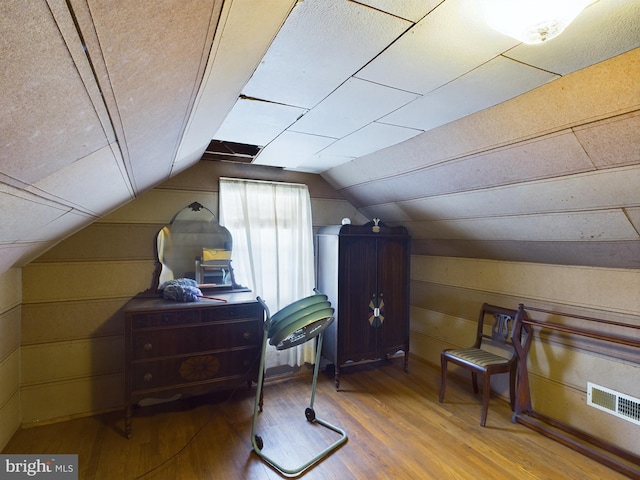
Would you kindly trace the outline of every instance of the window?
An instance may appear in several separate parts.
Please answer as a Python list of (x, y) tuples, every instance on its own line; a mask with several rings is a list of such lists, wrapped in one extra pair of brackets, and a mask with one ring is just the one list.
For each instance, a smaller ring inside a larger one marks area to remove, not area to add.
[[(314, 286), (313, 236), (312, 231), (311, 205), (307, 185), (296, 184), (220, 178), (220, 223), (230, 231), (233, 237), (233, 264), (234, 274), (237, 282), (248, 287), (265, 301), (272, 315), (294, 301), (312, 294)], [(314, 342), (310, 341), (298, 347), (279, 352), (271, 346), (265, 360), (267, 368), (281, 365), (300, 366), (305, 362), (313, 364), (315, 360)]]

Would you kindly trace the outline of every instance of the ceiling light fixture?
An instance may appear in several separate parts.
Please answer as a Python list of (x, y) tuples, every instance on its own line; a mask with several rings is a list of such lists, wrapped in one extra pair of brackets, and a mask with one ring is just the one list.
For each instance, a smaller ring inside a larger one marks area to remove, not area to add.
[(487, 0), (486, 5), (485, 17), (488, 24), (493, 28), (500, 32), (517, 39), (527, 44), (539, 44), (550, 40), (558, 35), (589, 5), (595, 0)]

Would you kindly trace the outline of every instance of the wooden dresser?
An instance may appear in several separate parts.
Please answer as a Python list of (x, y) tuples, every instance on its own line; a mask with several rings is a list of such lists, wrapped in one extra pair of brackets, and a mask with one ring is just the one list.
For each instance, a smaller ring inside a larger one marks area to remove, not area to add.
[(263, 309), (251, 292), (215, 294), (226, 302), (207, 299), (191, 303), (178, 303), (158, 298), (134, 298), (125, 306), (125, 340), (126, 352), (125, 375), (125, 434), (130, 439), (132, 406), (144, 399), (166, 399), (177, 395), (186, 396), (202, 394), (213, 390), (232, 389), (258, 381), (263, 329)]

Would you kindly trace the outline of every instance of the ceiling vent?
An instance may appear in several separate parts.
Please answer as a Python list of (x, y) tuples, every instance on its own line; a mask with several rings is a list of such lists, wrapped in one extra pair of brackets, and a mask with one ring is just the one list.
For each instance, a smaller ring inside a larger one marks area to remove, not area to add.
[(224, 161), (244, 163), (251, 163), (259, 153), (263, 147), (254, 145), (239, 143), (217, 140), (212, 140), (205, 151), (202, 157), (202, 160), (214, 161)]

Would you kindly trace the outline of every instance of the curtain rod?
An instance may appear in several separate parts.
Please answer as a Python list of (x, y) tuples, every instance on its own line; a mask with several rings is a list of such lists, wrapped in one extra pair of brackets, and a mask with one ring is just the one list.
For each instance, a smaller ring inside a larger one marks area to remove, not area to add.
[(240, 183), (246, 183), (253, 182), (251, 183), (273, 184), (284, 185), (295, 186), (299, 186), (308, 187), (306, 184), (302, 183), (283, 182), (277, 181), (260, 180), (248, 179), (235, 178), (227, 177), (220, 177), (219, 180), (222, 181), (222, 180)]

